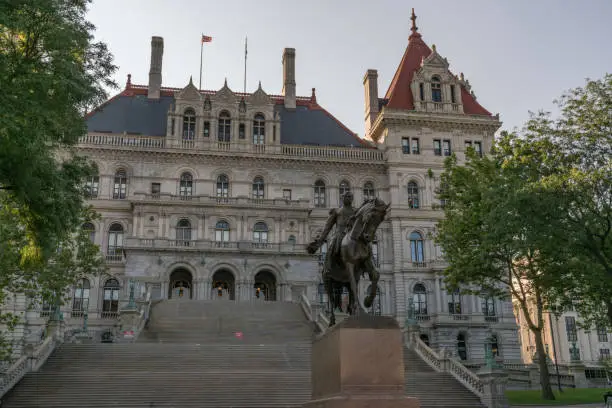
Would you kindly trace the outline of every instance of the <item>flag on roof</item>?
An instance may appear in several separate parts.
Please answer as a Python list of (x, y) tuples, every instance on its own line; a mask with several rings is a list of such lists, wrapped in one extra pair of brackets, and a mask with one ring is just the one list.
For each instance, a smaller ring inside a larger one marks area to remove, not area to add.
[(211, 42), (212, 41), (212, 37), (208, 36), (202, 35), (201, 42), (203, 43), (207, 42)]

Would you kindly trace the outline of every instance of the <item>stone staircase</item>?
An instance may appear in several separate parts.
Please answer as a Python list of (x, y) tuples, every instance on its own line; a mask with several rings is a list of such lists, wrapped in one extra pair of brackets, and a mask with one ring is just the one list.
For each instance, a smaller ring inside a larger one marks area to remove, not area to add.
[(152, 310), (150, 323), (136, 343), (116, 344), (65, 344), (59, 347), (39, 371), (28, 375), (3, 398), (2, 408), (73, 407), (135, 407), (296, 408), (311, 398), (310, 368), (312, 327), (297, 304), (279, 302), (259, 303), (212, 301), (169, 301), (159, 302)]
[(433, 369), (415, 352), (407, 348), (404, 348), (405, 379), (406, 385), (406, 395), (418, 397), (421, 403), (421, 408), (434, 408), (438, 407), (453, 408), (484, 408), (479, 398), (457, 381), (451, 374), (442, 372), (437, 372)]

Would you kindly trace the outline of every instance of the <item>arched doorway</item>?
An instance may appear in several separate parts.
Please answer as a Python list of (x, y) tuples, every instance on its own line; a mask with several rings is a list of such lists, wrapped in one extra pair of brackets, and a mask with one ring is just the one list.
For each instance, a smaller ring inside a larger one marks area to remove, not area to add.
[(226, 269), (222, 269), (214, 273), (212, 280), (212, 298), (215, 299), (231, 300), (235, 300), (235, 280), (234, 276), (232, 272)]
[(254, 300), (276, 301), (276, 277), (269, 271), (261, 271), (255, 275), (254, 292)]
[(463, 333), (459, 333), (457, 337), (457, 351), (458, 355), (461, 360), (467, 360), (467, 348), (466, 335)]
[(193, 294), (192, 287), (192, 275), (186, 268), (180, 268), (173, 271), (170, 276), (168, 299), (192, 299)]

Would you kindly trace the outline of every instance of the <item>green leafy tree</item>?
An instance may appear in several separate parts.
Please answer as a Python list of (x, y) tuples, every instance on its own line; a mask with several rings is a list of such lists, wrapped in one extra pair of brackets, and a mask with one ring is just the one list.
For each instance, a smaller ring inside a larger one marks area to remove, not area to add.
[(447, 287), (460, 289), (465, 292), (486, 296), (507, 297), (509, 292), (516, 298), (525, 316), (526, 323), (534, 335), (540, 371), (540, 380), (543, 399), (554, 399), (551, 386), (542, 335), (544, 324), (543, 314), (549, 301), (549, 290), (552, 276), (558, 272), (558, 265), (540, 250), (539, 227), (547, 221), (541, 218), (542, 211), (554, 198), (546, 191), (534, 192), (530, 185), (540, 177), (540, 167), (536, 155), (524, 155), (531, 146), (521, 141), (514, 134), (503, 134), (498, 142), (492, 155), (480, 158), (470, 151), (465, 165), (458, 164), (454, 156), (447, 160), (440, 182), (445, 186), (439, 195), (446, 203), (444, 207), (445, 217), (438, 225), (437, 241), (441, 246), (449, 263), (445, 274)]

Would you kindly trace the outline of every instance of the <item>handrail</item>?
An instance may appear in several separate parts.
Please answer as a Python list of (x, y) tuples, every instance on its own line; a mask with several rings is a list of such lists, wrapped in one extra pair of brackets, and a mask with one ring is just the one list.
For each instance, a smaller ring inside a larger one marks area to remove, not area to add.
[(442, 370), (441, 359), (438, 354), (425, 344), (418, 336), (413, 339), (414, 345), (414, 350), (423, 360), (426, 363), (437, 372), (441, 372)]
[(477, 375), (462, 365), (459, 361), (454, 358), (448, 358), (449, 363), (448, 372), (456, 379), (469, 389), (481, 399), (484, 395), (484, 385), (482, 381)]
[(314, 321), (312, 313), (312, 307), (309, 300), (308, 299), (304, 292), (302, 292), (300, 298), (299, 303), (306, 316), (309, 321)]

